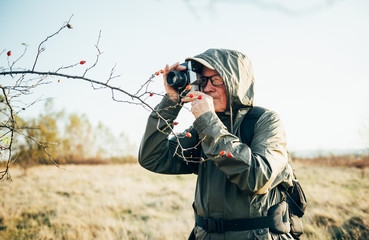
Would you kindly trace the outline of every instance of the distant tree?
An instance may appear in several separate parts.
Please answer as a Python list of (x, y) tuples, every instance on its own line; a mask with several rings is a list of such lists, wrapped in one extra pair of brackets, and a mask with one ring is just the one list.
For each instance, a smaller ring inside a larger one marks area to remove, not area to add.
[(63, 112), (56, 113), (52, 111), (52, 101), (48, 99), (45, 103), (43, 112), (36, 117), (26, 121), (22, 119), (18, 118), (17, 122), (18, 126), (22, 126), (23, 130), (21, 135), (17, 135), (18, 143), (14, 150), (16, 154), (14, 158), (21, 167), (25, 170), (31, 166), (38, 164), (49, 164), (50, 159), (54, 162), (58, 162), (58, 145), (60, 142), (60, 134), (58, 124), (58, 122), (63, 114)]
[(68, 116), (68, 122), (66, 126), (64, 131), (63, 142), (63, 154), (69, 159), (82, 159), (93, 156), (93, 150), (92, 146), (94, 145), (94, 137), (92, 131), (92, 127), (86, 115), (84, 114), (80, 115), (76, 114), (72, 114)]
[(116, 139), (110, 128), (106, 126), (101, 122), (99, 122), (98, 125), (95, 130), (95, 137), (96, 153), (96, 157), (99, 158), (110, 158), (113, 154), (114, 156), (114, 146), (116, 143)]

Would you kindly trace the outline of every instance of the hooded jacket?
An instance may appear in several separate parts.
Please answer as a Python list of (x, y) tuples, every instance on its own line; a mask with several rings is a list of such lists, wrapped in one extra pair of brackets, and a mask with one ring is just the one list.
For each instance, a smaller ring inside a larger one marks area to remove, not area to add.
[[(193, 134), (191, 138), (174, 137), (169, 139), (170, 130), (166, 124), (172, 124), (181, 109), (181, 105), (165, 97), (156, 107), (149, 117), (144, 135), (139, 149), (139, 163), (145, 168), (154, 172), (168, 174), (188, 174), (193, 173), (198, 175), (193, 207), (198, 215), (222, 220), (252, 218), (266, 216), (269, 208), (282, 201), (282, 195), (276, 186), (283, 183), (286, 187), (292, 185), (293, 172), (289, 164), (289, 158), (286, 148), (286, 140), (285, 131), (277, 114), (267, 109), (255, 124), (253, 140), (250, 147), (240, 141), (240, 130), (242, 119), (253, 105), (254, 93), (254, 76), (250, 60), (243, 54), (237, 51), (222, 49), (210, 49), (205, 52), (196, 56), (208, 62), (221, 76), (224, 80), (228, 99), (227, 111), (219, 113), (207, 112), (196, 119), (191, 127), (187, 130)], [(197, 239), (293, 239), (290, 234), (275, 234), (270, 232), (268, 228), (245, 231), (232, 231), (221, 234), (215, 233), (208, 233), (200, 227), (196, 226), (194, 232)], [(232, 153), (233, 157), (218, 155), (222, 151)], [(189, 163), (183, 160), (183, 156), (194, 161)], [(196, 163), (200, 158), (206, 159), (203, 163)]]

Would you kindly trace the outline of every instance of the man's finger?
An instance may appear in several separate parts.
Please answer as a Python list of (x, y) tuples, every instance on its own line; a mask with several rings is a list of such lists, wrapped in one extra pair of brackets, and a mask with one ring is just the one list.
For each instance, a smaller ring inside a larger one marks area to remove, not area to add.
[(169, 71), (171, 71), (175, 69), (179, 66), (179, 62), (176, 63), (171, 66), (170, 65)]
[(192, 98), (185, 96), (187, 97), (183, 97), (182, 100), (182, 102), (192, 102), (198, 99), (196, 98)]

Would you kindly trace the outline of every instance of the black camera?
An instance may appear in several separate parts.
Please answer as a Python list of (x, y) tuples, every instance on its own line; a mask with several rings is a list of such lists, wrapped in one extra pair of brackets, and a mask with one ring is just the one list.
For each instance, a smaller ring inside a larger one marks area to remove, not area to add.
[(183, 63), (179, 65), (181, 65), (186, 67), (186, 69), (182, 71), (178, 71), (174, 70), (168, 73), (167, 76), (167, 81), (168, 85), (172, 87), (178, 91), (180, 93), (184, 90), (187, 85), (191, 84), (193, 85), (192, 90), (197, 90), (198, 86), (197, 79), (197, 73), (201, 73), (201, 66), (200, 64), (196, 64), (196, 62), (190, 60)]

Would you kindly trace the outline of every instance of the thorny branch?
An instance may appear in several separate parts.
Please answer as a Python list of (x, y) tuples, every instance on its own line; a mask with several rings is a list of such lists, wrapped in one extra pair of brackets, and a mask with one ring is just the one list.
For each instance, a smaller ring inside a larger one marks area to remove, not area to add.
[(32, 68), (32, 72), (34, 70), (38, 61), (38, 59), (40, 55), (44, 50), (45, 52), (45, 48), (43, 44), (49, 40), (51, 38), (58, 34), (65, 28), (69, 28), (70, 26), (70, 22), (73, 15), (69, 19), (66, 24), (65, 22), (63, 25), (58, 31), (49, 36), (39, 44), (38, 49), (37, 55)]
[(2, 88), (3, 97), (3, 101), (5, 101), (6, 105), (9, 109), (10, 114), (10, 118), (6, 121), (4, 128), (8, 129), (9, 131), (2, 136), (2, 139), (4, 139), (3, 136), (8, 134), (9, 132), (10, 134), (10, 140), (7, 147), (6, 145), (7, 145), (5, 141), (2, 141), (5, 143), (4, 146), (1, 146), (1, 151), (6, 150), (8, 151), (8, 161), (7, 161), (5, 170), (1, 171), (0, 172), (0, 181), (6, 175), (7, 175), (7, 179), (10, 179), (9, 170), (10, 161), (12, 157), (12, 148), (13, 146), (14, 134), (16, 130), (16, 123), (15, 118), (14, 111), (11, 105), (6, 91), (4, 87), (0, 85), (1, 90)]
[[(107, 80), (103, 82), (95, 80), (86, 76), (88, 72), (96, 66), (102, 53), (99, 47), (101, 32), (100, 30), (95, 48), (97, 52), (95, 61), (91, 66), (86, 69), (82, 75), (73, 75), (61, 73), (62, 70), (73, 68), (80, 64), (84, 64), (86, 62), (80, 63), (70, 64), (64, 67), (63, 66), (54, 71), (46, 71), (36, 70), (36, 66), (42, 52), (45, 51), (45, 45), (48, 40), (60, 33), (63, 29), (67, 28), (72, 29), (70, 23), (72, 17), (57, 31), (49, 36), (39, 44), (37, 53), (31, 70), (23, 69), (14, 70), (14, 65), (23, 57), (27, 49), (27, 45), (24, 44), (25, 48), (23, 53), (17, 60), (10, 64), (9, 54), (8, 57), (8, 68), (0, 67), (0, 76), (10, 76), (13, 80), (15, 75), (21, 76), (12, 84), (4, 85), (0, 85), (3, 94), (2, 99), (6, 105), (8, 114), (4, 114), (9, 118), (4, 122), (0, 124), (0, 140), (6, 144), (1, 143), (0, 156), (3, 152), (8, 151), (6, 166), (5, 170), (0, 172), (0, 180), (7, 176), (8, 180), (10, 178), (9, 169), (10, 164), (17, 159), (13, 157), (14, 135), (19, 134), (27, 137), (41, 147), (47, 155), (50, 161), (58, 167), (58, 164), (54, 161), (52, 156), (47, 150), (48, 146), (54, 143), (47, 143), (41, 142), (34, 138), (24, 135), (22, 131), (28, 127), (23, 126), (18, 126), (16, 120), (16, 116), (18, 112), (14, 111), (13, 100), (23, 95), (27, 95), (32, 93), (32, 89), (36, 88), (41, 85), (50, 83), (47, 79), (54, 76), (59, 78), (74, 79), (84, 81), (90, 83), (93, 89), (110, 89), (112, 98), (114, 101), (131, 104), (139, 105), (156, 113), (158, 117), (158, 124), (157, 129), (164, 134), (168, 135), (173, 135), (176, 139), (178, 146), (174, 155), (180, 157), (186, 162), (201, 162), (206, 161), (202, 158), (193, 158), (189, 159), (185, 157), (185, 152), (197, 148), (203, 140), (201, 140), (193, 148), (184, 148), (181, 144), (180, 139), (184, 137), (184, 134), (179, 134), (174, 131), (174, 124), (163, 117), (160, 113), (163, 110), (156, 110), (146, 101), (149, 96), (153, 96), (155, 94), (149, 88), (150, 83), (152, 83), (156, 74), (152, 74), (148, 80), (135, 92), (131, 93), (119, 87), (114, 86), (110, 84), (111, 80), (120, 77), (121, 75), (115, 75), (115, 65), (111, 70)], [(122, 94), (132, 100), (123, 100), (116, 97), (117, 93)], [(35, 101), (30, 104), (22, 108), (23, 111), (38, 101)], [(164, 128), (160, 130), (159, 123), (164, 123)], [(184, 103), (180, 102), (174, 107), (179, 105), (182, 107)], [(162, 94), (155, 93), (156, 96)], [(11, 139), (8, 141), (4, 140)]]
[[(104, 88), (109, 88), (112, 93), (112, 97), (114, 101), (132, 104), (141, 105), (146, 108), (156, 113), (161, 121), (164, 121), (166, 128), (164, 129), (169, 129), (170, 133), (168, 134), (173, 134), (177, 139), (178, 144), (182, 151), (182, 153), (190, 149), (184, 149), (181, 145), (180, 140), (179, 142), (180, 137), (175, 133), (171, 123), (160, 114), (160, 111), (156, 110), (141, 97), (150, 93), (147, 91), (142, 94), (132, 94), (125, 90), (115, 86), (109, 85), (109, 82), (112, 78), (112, 74), (109, 78), (107, 82), (102, 82), (81, 76), (75, 75), (71, 75), (54, 72), (50, 72), (28, 71), (13, 71), (11, 72), (0, 72), (0, 75), (7, 75), (11, 74), (15, 75), (20, 74), (37, 75), (50, 77), (48, 76), (56, 76), (66, 78), (77, 79), (91, 83), (100, 86)], [(125, 100), (119, 100), (115, 98), (115, 92), (119, 92), (124, 94), (132, 99), (132, 101)], [(158, 128), (159, 131), (166, 134), (165, 131)], [(147, 84), (151, 82), (153, 75), (147, 83)], [(183, 153), (182, 155), (183, 159), (186, 160)], [(177, 103), (176, 108), (177, 104), (182, 106), (182, 103)]]
[[(100, 50), (98, 46), (100, 41), (101, 36), (101, 32), (100, 30), (97, 42), (95, 46), (97, 50), (98, 54), (96, 56), (96, 60), (94, 64), (90, 67), (86, 69), (83, 75), (84, 78), (85, 76), (89, 70), (90, 70), (96, 66), (98, 62), (99, 58), (102, 53)], [(109, 76), (112, 76), (112, 72), (111, 75)], [(113, 73), (113, 70), (112, 71)]]
[(8, 65), (10, 70), (12, 70), (13, 66), (24, 56), (27, 50), (27, 45), (24, 43), (21, 44), (24, 46), (24, 50), (22, 54), (21, 54), (11, 65), (8, 57)]

